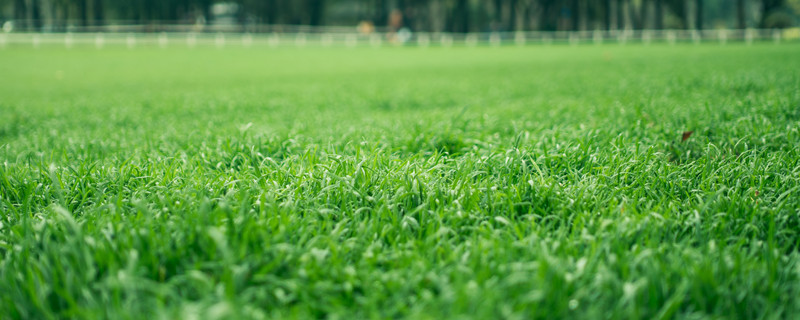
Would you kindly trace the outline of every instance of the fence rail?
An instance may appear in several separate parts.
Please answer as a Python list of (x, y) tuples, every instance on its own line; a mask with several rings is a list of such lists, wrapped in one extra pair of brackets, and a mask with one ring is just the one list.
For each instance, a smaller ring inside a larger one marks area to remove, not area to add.
[(129, 48), (154, 46), (161, 47), (179, 46), (190, 47), (205, 46), (226, 47), (230, 46), (251, 47), (277, 47), (281, 46), (314, 47), (400, 46), (399, 45), (424, 47), (433, 46), (485, 46), (547, 44), (568, 44), (572, 45), (589, 44), (619, 44), (636, 43), (640, 44), (661, 43), (673, 44), (684, 43), (712, 43), (725, 44), (731, 42), (737, 42), (750, 44), (754, 42), (800, 42), (800, 29), (779, 30), (746, 29), (744, 30), (640, 30), (596, 31), (517, 32), (457, 33), (393, 33), (381, 32), (366, 34), (355, 32), (281, 32), (259, 33), (237, 32), (88, 32), (42, 33), (20, 32), (0, 33), (0, 47), (17, 46), (47, 47), (58, 46), (70, 47), (79, 46), (93, 46), (99, 48), (110, 46), (125, 46)]

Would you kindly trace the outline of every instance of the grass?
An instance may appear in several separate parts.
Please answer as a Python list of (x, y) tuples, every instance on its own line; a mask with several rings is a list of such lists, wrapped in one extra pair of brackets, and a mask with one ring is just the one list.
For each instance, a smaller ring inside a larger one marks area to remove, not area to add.
[(800, 315), (800, 56), (798, 44), (748, 46), (618, 46), (465, 48), (319, 49), (34, 49), (13, 47), (0, 50), (0, 286), (0, 318), (104, 318), (400, 318), (615, 319), (792, 318)]

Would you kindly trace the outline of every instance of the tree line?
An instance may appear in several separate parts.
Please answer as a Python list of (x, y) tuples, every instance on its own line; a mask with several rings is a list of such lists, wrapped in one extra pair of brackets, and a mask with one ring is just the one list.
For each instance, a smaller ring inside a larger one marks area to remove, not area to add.
[[(0, 20), (12, 20), (35, 27), (46, 25), (59, 25), (92, 26), (119, 23), (142, 24), (176, 23), (197, 24), (215, 23), (222, 15), (229, 14), (228, 20), (241, 24), (307, 25), (312, 26), (353, 25), (366, 21), (380, 28), (389, 25), (391, 15), (402, 16), (402, 25), (414, 31), (457, 32), (535, 30), (701, 29), (720, 28), (782, 28), (791, 26), (797, 22), (797, 14), (800, 10), (800, 0), (229, 0), (224, 2), (207, 0), (0, 0)], [(214, 8), (236, 9), (221, 13)]]

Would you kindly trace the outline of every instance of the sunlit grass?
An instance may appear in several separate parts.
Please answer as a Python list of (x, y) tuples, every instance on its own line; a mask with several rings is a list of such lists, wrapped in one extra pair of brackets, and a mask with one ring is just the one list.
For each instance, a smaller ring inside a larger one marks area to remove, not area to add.
[(7, 48), (0, 53), (0, 318), (282, 318), (608, 318), (791, 318), (800, 314), (800, 46), (783, 44), (750, 46), (587, 46), (575, 47), (279, 50), (207, 49), (43, 49)]

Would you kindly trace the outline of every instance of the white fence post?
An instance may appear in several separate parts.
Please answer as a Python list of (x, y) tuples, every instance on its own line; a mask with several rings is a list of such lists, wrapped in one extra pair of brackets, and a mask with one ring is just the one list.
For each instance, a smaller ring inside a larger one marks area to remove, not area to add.
[(780, 44), (782, 39), (781, 38), (782, 36), (780, 30), (777, 29), (773, 31), (773, 39), (775, 44)]
[(253, 43), (253, 38), (251, 34), (250, 33), (246, 33), (242, 38), (242, 45), (247, 48), (251, 47)]
[(525, 33), (521, 31), (517, 31), (515, 34), (515, 44), (519, 46), (524, 46), (526, 43), (526, 37)]
[(295, 45), (298, 47), (305, 47), (307, 43), (307, 37), (305, 33), (297, 33), (295, 37)]
[(375, 33), (370, 36), (370, 45), (373, 47), (381, 47), (383, 41), (381, 35)]
[(333, 36), (330, 34), (326, 33), (321, 36), (321, 45), (324, 47), (328, 47), (332, 46), (333, 42)]
[(424, 48), (429, 46), (430, 44), (430, 36), (426, 33), (419, 33), (417, 37), (417, 45)]
[(278, 34), (274, 33), (273, 32), (268, 41), (268, 44), (272, 47), (277, 47), (279, 44), (280, 46), (280, 38)]
[(499, 33), (497, 32), (493, 32), (490, 34), (489, 41), (491, 46), (500, 46), (501, 44), (502, 39)]
[(618, 30), (617, 33), (617, 40), (620, 45), (625, 45), (627, 42), (628, 31), (626, 30)]
[(699, 44), (701, 41), (701, 35), (699, 31), (697, 30), (692, 30), (691, 32), (691, 36), (692, 40), (695, 45)]
[(65, 48), (69, 49), (72, 48), (73, 44), (73, 39), (72, 34), (71, 32), (67, 32), (65, 35), (64, 40)]
[(746, 29), (745, 32), (745, 39), (747, 46), (752, 45), (753, 39), (753, 30), (751, 29)]
[(669, 44), (673, 46), (676, 44), (676, 35), (675, 31), (671, 30), (670, 29), (667, 33), (667, 39)]
[(132, 49), (136, 46), (136, 39), (134, 34), (133, 33), (129, 33), (126, 39), (127, 48)]
[(470, 47), (474, 47), (477, 46), (478, 41), (478, 37), (476, 34), (470, 33), (465, 38), (465, 44)]
[(568, 40), (570, 45), (575, 46), (579, 43), (578, 37), (577, 34), (576, 36), (577, 32), (573, 31), (569, 33)]
[(451, 47), (453, 43), (453, 40), (451, 36), (447, 34), (442, 34), (440, 37), (440, 42), (443, 47)]
[(98, 33), (100, 32), (96, 33), (94, 42), (97, 49), (102, 49), (104, 45), (104, 37), (103, 33)]
[(358, 43), (358, 38), (356, 34), (348, 34), (345, 40), (347, 48), (348, 47), (356, 47)]
[(168, 45), (168, 37), (166, 33), (165, 32), (161, 32), (159, 35), (158, 40), (159, 47), (164, 48), (166, 48)]
[(603, 38), (602, 31), (595, 29), (593, 32), (593, 42), (595, 45), (599, 45), (603, 43)]
[(196, 45), (197, 44), (196, 35), (195, 33), (191, 33), (187, 34), (186, 42), (188, 47), (190, 48), (194, 48)]
[(220, 32), (216, 34), (215, 41), (215, 46), (218, 48), (223, 48), (225, 45), (226, 43), (225, 34)]

